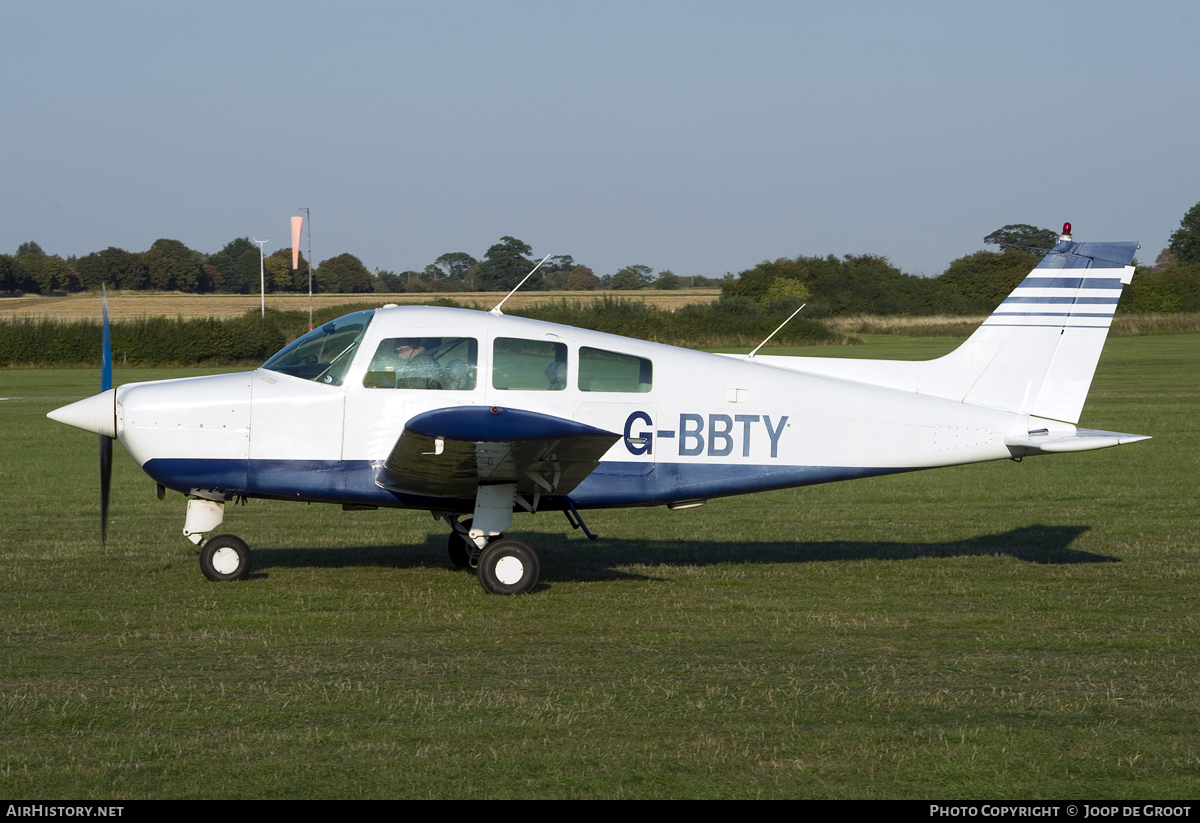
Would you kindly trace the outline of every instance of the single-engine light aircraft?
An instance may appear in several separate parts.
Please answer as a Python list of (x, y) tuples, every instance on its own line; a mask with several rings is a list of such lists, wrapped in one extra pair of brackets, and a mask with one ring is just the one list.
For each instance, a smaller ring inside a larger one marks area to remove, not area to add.
[(100, 435), (102, 520), (106, 517), (113, 437), (159, 486), (188, 496), (183, 534), (200, 547), (200, 568), (210, 580), (242, 580), (252, 568), (247, 543), (232, 535), (203, 538), (222, 523), (226, 502), (256, 498), (339, 504), (345, 509), (403, 508), (427, 510), (449, 526), (448, 557), (458, 567), (474, 566), (484, 591), (500, 594), (528, 593), (539, 580), (539, 561), (530, 545), (504, 536), (515, 511), (559, 511), (590, 535), (579, 514), (586, 509), (664, 505), (679, 510), (719, 497), (977, 462), (1105, 448), (1147, 438), (1076, 427), (1123, 285), (1131, 282), (1136, 242), (1075, 243), (1068, 223), (1057, 245), (959, 348), (942, 358), (918, 362), (705, 353), (492, 312), (412, 306), (361, 311), (327, 323), (288, 345), (252, 372), (128, 384), (113, 389), (106, 310), (102, 393), (51, 412), (50, 418)]

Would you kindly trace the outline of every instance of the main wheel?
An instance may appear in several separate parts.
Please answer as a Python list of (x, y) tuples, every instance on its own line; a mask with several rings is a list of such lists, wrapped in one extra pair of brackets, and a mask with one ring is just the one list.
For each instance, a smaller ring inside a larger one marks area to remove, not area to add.
[(205, 577), (212, 581), (230, 581), (246, 579), (251, 569), (251, 551), (246, 543), (234, 535), (220, 535), (205, 541), (200, 553), (200, 568)]
[(482, 588), (488, 593), (506, 595), (529, 593), (537, 584), (540, 572), (540, 566), (537, 556), (531, 547), (516, 539), (497, 539), (488, 545), (480, 556), (478, 568), (478, 577)]

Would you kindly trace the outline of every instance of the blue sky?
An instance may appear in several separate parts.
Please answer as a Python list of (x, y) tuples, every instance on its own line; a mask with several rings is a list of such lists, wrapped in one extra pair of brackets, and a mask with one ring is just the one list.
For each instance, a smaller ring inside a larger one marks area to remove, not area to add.
[(288, 2), (6, 2), (1, 5), (0, 97), (5, 123), (0, 132), (0, 253), (34, 239), (49, 253), (83, 255), (112, 245), (139, 252), (162, 236), (211, 253), (239, 235), (269, 238), (267, 253), (289, 244), (287, 219), (303, 205), (312, 208), (314, 258), (352, 252), (370, 268), (419, 270), (446, 251), (481, 255), (504, 234), (521, 238), (540, 254), (569, 254), (604, 275), (630, 263), (714, 277), (784, 255), (884, 254), (907, 273), (938, 274), (955, 258), (983, 248), (982, 236), (1009, 222), (1056, 228), (1069, 219), (1079, 240), (1140, 240), (1140, 259), (1151, 262), (1200, 194), (1200, 7), (1193, 2), (815, 3), (789, 2)]

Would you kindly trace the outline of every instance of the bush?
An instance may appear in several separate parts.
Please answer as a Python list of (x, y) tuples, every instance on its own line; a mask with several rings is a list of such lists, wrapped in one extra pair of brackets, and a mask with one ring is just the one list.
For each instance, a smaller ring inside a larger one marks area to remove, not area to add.
[[(146, 366), (209, 364), (261, 363), (286, 343), (286, 331), (270, 318), (265, 320), (254, 314), (232, 320), (145, 318), (111, 323), (111, 334), (114, 363), (119, 365)], [(101, 325), (98, 321), (76, 321), (66, 322), (44, 319), (20, 318), (0, 321), (0, 366), (32, 364), (60, 366), (100, 363)]]

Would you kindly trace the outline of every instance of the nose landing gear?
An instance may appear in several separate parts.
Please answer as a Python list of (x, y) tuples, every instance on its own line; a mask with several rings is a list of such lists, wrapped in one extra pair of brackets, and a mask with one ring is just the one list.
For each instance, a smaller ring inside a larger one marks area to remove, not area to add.
[(214, 537), (204, 542), (200, 554), (200, 565), (202, 573), (209, 581), (232, 581), (246, 579), (251, 569), (251, 552), (247, 544), (236, 536), (227, 534)]

